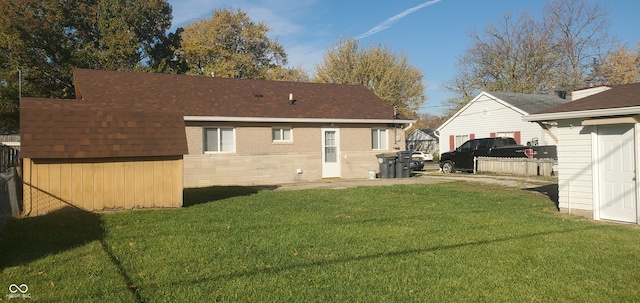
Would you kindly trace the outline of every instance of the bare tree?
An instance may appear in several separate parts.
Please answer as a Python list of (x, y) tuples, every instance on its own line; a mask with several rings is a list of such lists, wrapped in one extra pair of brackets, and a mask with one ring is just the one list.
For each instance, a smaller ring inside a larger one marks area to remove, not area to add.
[(584, 86), (588, 76), (594, 72), (594, 61), (598, 62), (614, 43), (614, 39), (608, 32), (609, 19), (607, 9), (600, 5), (591, 3), (590, 0), (552, 0), (546, 4), (542, 22), (537, 22), (523, 12), (517, 19), (508, 14), (496, 25), (490, 23), (481, 35), (472, 32), (473, 44), (458, 61), (459, 72), (457, 76), (444, 86), (459, 97), (442, 102), (456, 110), (467, 103), (481, 90), (486, 90), (530, 93), (548, 90), (572, 90)]
[(459, 60), (457, 64), (460, 69), (458, 76), (446, 84), (446, 88), (460, 97), (446, 102), (454, 108), (458, 108), (472, 99), (480, 90), (505, 91), (524, 93), (530, 93), (542, 90), (552, 85), (552, 71), (556, 58), (554, 53), (550, 51), (552, 44), (546, 29), (523, 12), (517, 19), (510, 14), (506, 14), (498, 25), (490, 24), (485, 28), (483, 35), (471, 33), (473, 44)]
[(584, 82), (592, 67), (594, 61), (599, 59), (613, 47), (614, 43), (612, 36), (608, 32), (610, 22), (608, 16), (608, 9), (598, 3), (594, 3), (589, 0), (552, 0), (546, 4), (544, 14), (544, 24), (554, 41), (553, 52), (558, 55), (554, 71), (556, 82), (556, 89), (571, 90), (584, 86)]

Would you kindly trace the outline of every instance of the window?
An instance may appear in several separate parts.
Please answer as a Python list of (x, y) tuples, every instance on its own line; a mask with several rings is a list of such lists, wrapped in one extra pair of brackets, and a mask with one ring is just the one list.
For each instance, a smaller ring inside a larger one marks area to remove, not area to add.
[(496, 137), (514, 137), (514, 132), (497, 132), (496, 135)]
[(372, 149), (375, 150), (386, 150), (387, 148), (387, 130), (385, 129), (372, 129)]
[(222, 127), (218, 128), (204, 128), (204, 151), (209, 153), (218, 152), (230, 153), (235, 151), (234, 135), (234, 128), (228, 127)]
[(455, 137), (455, 145), (456, 147), (459, 146), (468, 140), (469, 140), (469, 136), (467, 135), (458, 135), (456, 136)]
[(272, 131), (272, 141), (275, 142), (292, 142), (292, 129), (290, 128), (273, 128)]

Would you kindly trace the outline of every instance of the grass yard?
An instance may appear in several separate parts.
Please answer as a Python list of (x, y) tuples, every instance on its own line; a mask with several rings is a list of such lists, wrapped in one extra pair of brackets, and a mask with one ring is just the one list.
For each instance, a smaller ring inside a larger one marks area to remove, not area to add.
[(186, 190), (185, 208), (166, 210), (140, 210), (106, 214), (62, 213), (10, 221), (0, 234), (0, 300), (6, 300), (10, 284), (26, 284), (32, 300), (47, 302), (435, 302), (447, 301), (460, 302), (636, 302), (640, 300), (640, 229), (635, 226), (594, 222), (558, 213), (548, 197), (537, 192), (475, 183), (454, 182), (430, 185), (402, 185), (331, 190), (274, 191), (247, 187), (220, 187)]

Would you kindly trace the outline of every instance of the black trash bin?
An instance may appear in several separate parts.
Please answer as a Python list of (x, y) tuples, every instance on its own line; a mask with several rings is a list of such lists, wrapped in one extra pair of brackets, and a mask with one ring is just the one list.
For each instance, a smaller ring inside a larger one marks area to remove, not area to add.
[(396, 162), (395, 173), (395, 177), (398, 178), (409, 178), (411, 169), (410, 170), (411, 152), (407, 151), (401, 151), (397, 153), (398, 157)]
[(397, 155), (395, 154), (377, 154), (376, 156), (378, 160), (380, 172), (380, 178), (395, 178), (396, 169), (396, 165)]

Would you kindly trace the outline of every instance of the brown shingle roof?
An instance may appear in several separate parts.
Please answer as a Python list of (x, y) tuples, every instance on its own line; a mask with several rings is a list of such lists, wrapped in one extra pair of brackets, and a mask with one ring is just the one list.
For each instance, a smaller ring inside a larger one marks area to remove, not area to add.
[[(286, 118), (371, 119), (392, 119), (394, 109), (387, 104), (364, 86), (259, 80), (238, 79), (147, 73), (135, 73), (81, 69), (74, 69), (74, 81), (77, 97), (85, 100), (115, 103), (126, 103), (130, 106), (140, 106), (162, 110), (179, 111), (185, 116), (251, 117)], [(295, 105), (290, 105), (288, 100), (291, 93), (296, 100)]]
[[(31, 158), (90, 158), (172, 156), (187, 154), (184, 116), (204, 116), (258, 118), (334, 119), (393, 120), (393, 108), (363, 86), (215, 78), (209, 77), (74, 69), (74, 83), (78, 100), (64, 100), (23, 98), (21, 108), (22, 157)], [(289, 105), (289, 93), (297, 100), (294, 105)]]
[(74, 100), (64, 100), (23, 98), (20, 112), (21, 146), (21, 157), (47, 159), (56, 158), (99, 158), (122, 157), (172, 156), (187, 154), (185, 127), (182, 116), (174, 112), (130, 110), (97, 103)]
[(640, 83), (635, 83), (633, 84), (629, 84), (617, 86), (605, 91), (577, 100), (546, 109), (536, 113), (537, 114), (543, 114), (567, 112), (595, 110), (603, 109), (622, 108), (640, 106)]

